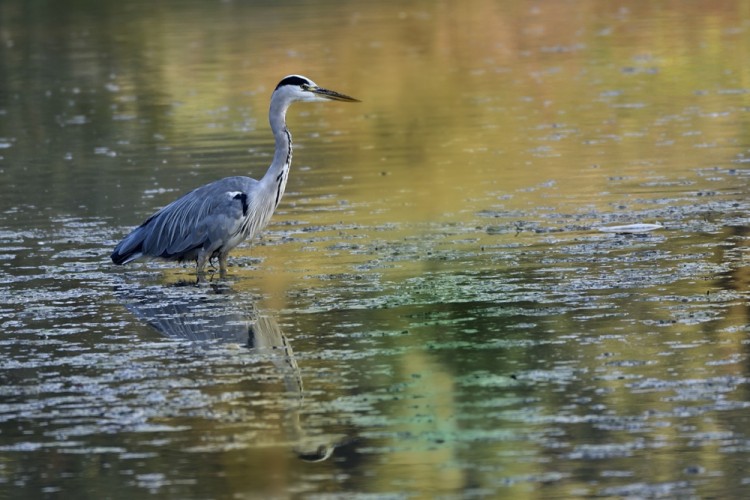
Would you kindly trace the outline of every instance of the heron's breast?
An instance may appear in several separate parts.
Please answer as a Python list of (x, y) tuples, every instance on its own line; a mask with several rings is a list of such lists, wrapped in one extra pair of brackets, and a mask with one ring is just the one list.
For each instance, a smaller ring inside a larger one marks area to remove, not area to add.
[(266, 227), (270, 220), (275, 208), (272, 199), (270, 202), (264, 203), (251, 204), (247, 213), (243, 218), (237, 232), (231, 236), (225, 244), (229, 249), (233, 248), (246, 239), (253, 237)]

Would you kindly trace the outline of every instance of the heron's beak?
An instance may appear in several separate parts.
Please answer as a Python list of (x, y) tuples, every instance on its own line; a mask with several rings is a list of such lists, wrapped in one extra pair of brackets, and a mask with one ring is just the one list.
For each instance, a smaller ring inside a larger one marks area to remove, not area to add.
[(314, 87), (309, 89), (309, 91), (319, 96), (330, 100), (346, 102), (362, 102), (357, 99), (334, 91), (318, 87)]

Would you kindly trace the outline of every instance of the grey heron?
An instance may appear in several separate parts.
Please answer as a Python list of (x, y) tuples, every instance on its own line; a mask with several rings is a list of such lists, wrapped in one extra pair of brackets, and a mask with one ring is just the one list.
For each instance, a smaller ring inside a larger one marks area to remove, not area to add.
[(181, 261), (196, 261), (196, 271), (199, 282), (203, 276), (206, 264), (218, 257), (221, 277), (226, 276), (228, 253), (245, 239), (253, 237), (266, 226), (284, 194), (292, 158), (292, 139), (285, 120), (287, 110), (293, 102), (323, 102), (327, 101), (360, 102), (355, 98), (320, 87), (304, 76), (291, 75), (282, 79), (273, 92), (270, 103), (269, 120), (275, 140), (275, 152), (272, 163), (260, 181), (244, 176), (227, 177), (196, 188), (159, 210), (136, 228), (118, 244), (111, 255), (112, 262), (119, 265), (141, 258), (156, 258)]

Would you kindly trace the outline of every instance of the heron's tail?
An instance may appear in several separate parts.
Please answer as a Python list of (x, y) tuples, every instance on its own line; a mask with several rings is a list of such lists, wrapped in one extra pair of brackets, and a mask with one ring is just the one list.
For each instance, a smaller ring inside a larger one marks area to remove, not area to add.
[(126, 264), (143, 256), (143, 244), (145, 237), (142, 225), (134, 230), (117, 245), (111, 255), (111, 260), (118, 265)]

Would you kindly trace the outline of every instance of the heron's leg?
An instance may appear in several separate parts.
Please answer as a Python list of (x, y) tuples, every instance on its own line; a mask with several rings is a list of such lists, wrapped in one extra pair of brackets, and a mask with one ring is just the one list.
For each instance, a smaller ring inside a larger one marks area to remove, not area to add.
[(200, 283), (204, 280), (205, 276), (205, 267), (208, 260), (208, 256), (205, 252), (201, 251), (197, 258), (196, 272), (197, 278), (197, 282)]
[(224, 253), (220, 253), (219, 255), (220, 277), (222, 278), (226, 278), (227, 272), (227, 262), (228, 252)]

